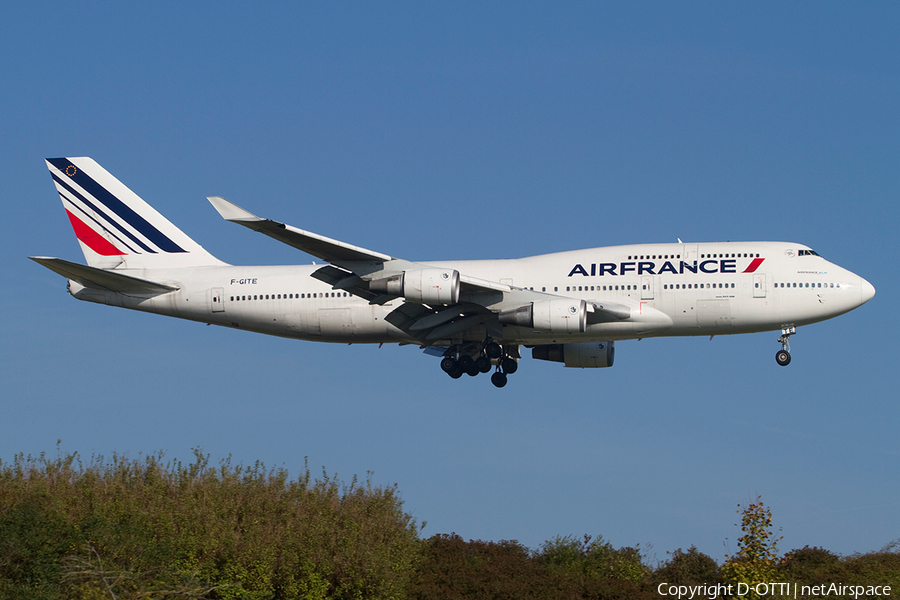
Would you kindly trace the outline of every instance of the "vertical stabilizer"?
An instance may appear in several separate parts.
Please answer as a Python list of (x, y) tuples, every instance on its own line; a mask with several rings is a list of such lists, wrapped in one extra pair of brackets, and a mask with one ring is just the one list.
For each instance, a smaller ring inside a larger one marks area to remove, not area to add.
[(163, 268), (224, 265), (108, 172), (90, 157), (45, 159), (68, 216), (89, 266), (101, 268)]

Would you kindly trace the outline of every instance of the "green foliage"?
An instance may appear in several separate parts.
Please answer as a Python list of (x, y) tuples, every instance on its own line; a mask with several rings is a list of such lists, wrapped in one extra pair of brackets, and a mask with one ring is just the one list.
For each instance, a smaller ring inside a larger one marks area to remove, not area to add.
[(801, 583), (807, 585), (817, 585), (846, 580), (847, 572), (839, 556), (823, 548), (805, 546), (804, 548), (792, 550), (785, 555), (778, 567), (778, 580)]
[(751, 600), (757, 597), (754, 587), (757, 583), (775, 582), (775, 569), (778, 562), (777, 543), (781, 538), (771, 539), (773, 534), (770, 530), (772, 523), (771, 510), (765, 507), (759, 496), (741, 511), (739, 504), (737, 513), (742, 515), (741, 528), (744, 533), (738, 540), (738, 554), (728, 557), (721, 571), (727, 584), (745, 583), (751, 586), (751, 591), (746, 597)]
[(435, 600), (449, 598), (495, 599), (580, 598), (628, 599), (659, 598), (648, 583), (640, 580), (649, 571), (641, 564), (639, 551), (631, 548), (614, 549), (600, 538), (594, 541), (587, 535), (582, 542), (570, 537), (559, 537), (543, 544), (540, 550), (532, 552), (514, 541), (490, 542), (465, 540), (455, 535), (437, 535), (425, 541), (425, 551), (410, 592), (410, 597), (421, 600)]
[(374, 488), (370, 482), (345, 485), (326, 474), (314, 481), (308, 469), (292, 481), (284, 469), (266, 469), (260, 462), (252, 467), (233, 466), (226, 459), (217, 469), (209, 466), (208, 457), (197, 451), (192, 464), (164, 463), (162, 454), (135, 461), (115, 455), (108, 461), (96, 456), (85, 466), (74, 453), (57, 459), (16, 456), (12, 464), (0, 466), (0, 595), (4, 598), (131, 598), (164, 596), (256, 599), (281, 598), (402, 598), (419, 555), (418, 527), (404, 511), (395, 488)]
[(671, 584), (688, 585), (717, 584), (722, 581), (719, 571), (719, 567), (715, 560), (703, 553), (699, 552), (695, 546), (691, 546), (687, 552), (683, 552), (680, 548), (671, 553), (670, 560), (656, 569), (654, 577), (657, 582), (666, 582)]
[(410, 597), (420, 600), (470, 599), (497, 598), (522, 599), (558, 597), (559, 588), (554, 578), (548, 578), (542, 566), (531, 558), (528, 549), (514, 541), (489, 542), (481, 541), (464, 541), (459, 535), (435, 535), (424, 542), (424, 555), (411, 588)]
[(900, 587), (900, 539), (887, 545), (879, 551), (865, 554), (855, 554), (842, 559), (842, 564), (848, 574), (846, 578), (847, 583), (853, 585), (871, 585), (875, 582), (880, 585), (890, 585), (895, 593)]
[(639, 548), (624, 547), (617, 550), (600, 536), (595, 539), (586, 534), (581, 541), (572, 536), (558, 537), (544, 543), (539, 550), (537, 555), (541, 561), (549, 567), (551, 571), (563, 574), (581, 581), (592, 579), (611, 579), (637, 581), (643, 578), (648, 572), (647, 568), (643, 565)]
[(840, 557), (824, 549), (806, 547), (790, 552), (779, 562), (770, 512), (759, 499), (739, 511), (743, 533), (736, 553), (721, 567), (694, 547), (677, 551), (653, 572), (644, 565), (639, 548), (615, 548), (601, 537), (556, 537), (532, 551), (515, 541), (465, 541), (457, 535), (437, 535), (422, 541), (415, 521), (404, 512), (395, 487), (373, 487), (370, 481), (344, 484), (326, 473), (314, 479), (307, 468), (293, 480), (284, 469), (233, 466), (228, 459), (213, 468), (207, 456), (196, 450), (192, 463), (165, 462), (161, 453), (133, 461), (116, 455), (109, 460), (94, 456), (85, 466), (76, 454), (35, 458), (16, 455), (10, 464), (0, 463), (0, 597), (4, 600), (122, 600), (144, 598), (207, 598), (212, 600), (327, 599), (530, 599), (534, 598), (658, 600), (657, 584), (691, 585), (723, 583), (796, 582), (802, 584), (890, 585), (900, 590), (900, 543), (894, 542), (878, 552)]

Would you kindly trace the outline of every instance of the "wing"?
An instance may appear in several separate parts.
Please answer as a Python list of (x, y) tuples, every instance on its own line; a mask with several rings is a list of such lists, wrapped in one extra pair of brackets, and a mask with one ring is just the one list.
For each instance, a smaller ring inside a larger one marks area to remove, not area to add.
[(328, 262), (339, 264), (366, 262), (382, 263), (393, 260), (390, 256), (348, 244), (271, 220), (258, 217), (221, 197), (208, 197), (209, 201), (224, 219), (244, 226), (280, 241)]
[(502, 340), (504, 325), (564, 333), (584, 332), (587, 324), (627, 319), (631, 317), (631, 308), (625, 305), (595, 304), (578, 299), (549, 294), (474, 277), (451, 268), (412, 262), (335, 240), (255, 215), (220, 197), (207, 198), (224, 219), (250, 228), (330, 263), (311, 275), (337, 289), (345, 290), (374, 304), (382, 304), (400, 298), (405, 301), (385, 317), (387, 321), (424, 346), (429, 346), (458, 338), (467, 330), (482, 327), (486, 336)]

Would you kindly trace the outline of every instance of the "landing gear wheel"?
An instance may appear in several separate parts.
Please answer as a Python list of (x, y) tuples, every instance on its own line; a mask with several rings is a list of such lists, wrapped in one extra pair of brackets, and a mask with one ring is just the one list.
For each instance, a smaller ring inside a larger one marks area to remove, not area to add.
[(474, 360), (471, 356), (463, 354), (465, 355), (460, 356), (457, 362), (458, 362), (459, 367), (462, 371), (467, 372), (475, 364)]
[(491, 376), (491, 380), (492, 384), (498, 388), (504, 387), (507, 383), (507, 377), (503, 372), (497, 371)]
[(440, 365), (442, 370), (446, 373), (451, 373), (458, 368), (457, 361), (452, 357), (447, 356), (442, 359)]
[(500, 358), (502, 353), (502, 349), (500, 345), (495, 342), (489, 342), (485, 347), (485, 353), (489, 359), (495, 359)]
[(474, 377), (481, 373), (481, 372), (478, 366), (473, 362), (471, 366), (464, 372), (471, 377)]
[(481, 356), (476, 359), (475, 363), (477, 367), (481, 373), (487, 373), (492, 369), (491, 360), (486, 356)]
[(508, 374), (513, 374), (517, 371), (518, 365), (516, 361), (511, 358), (507, 357), (501, 360), (501, 366), (503, 373)]
[(462, 370), (461, 370), (457, 367), (456, 369), (448, 373), (449, 376), (454, 379), (458, 379), (462, 376), (463, 372)]
[(791, 357), (790, 353), (786, 350), (781, 350), (776, 353), (775, 359), (777, 363), (781, 366), (787, 366), (791, 361)]
[(793, 326), (785, 326), (782, 330), (782, 334), (777, 341), (782, 344), (782, 349), (776, 353), (776, 362), (781, 366), (787, 366), (791, 361), (791, 357), (789, 352), (790, 348), (790, 339), (792, 335), (796, 334), (796, 328)]

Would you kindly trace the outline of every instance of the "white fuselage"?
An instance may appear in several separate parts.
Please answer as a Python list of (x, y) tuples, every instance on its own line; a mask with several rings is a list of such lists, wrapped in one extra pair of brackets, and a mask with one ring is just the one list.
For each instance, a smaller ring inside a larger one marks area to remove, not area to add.
[[(872, 297), (875, 289), (861, 277), (822, 258), (801, 244), (774, 242), (627, 245), (564, 252), (518, 259), (428, 262), (437, 267), (450, 267), (470, 276), (557, 296), (632, 307), (630, 319), (589, 323), (584, 333), (552, 333), (506, 325), (503, 329), (504, 343), (549, 344), (602, 340), (617, 340), (661, 336), (718, 335), (775, 330), (821, 321), (854, 309)], [(279, 336), (318, 341), (350, 343), (418, 342), (384, 319), (404, 301), (401, 297), (379, 306), (310, 277), (321, 265), (292, 266), (221, 266), (121, 271), (126, 274), (179, 287), (177, 291), (153, 297), (130, 296), (88, 288), (70, 281), (70, 293), (81, 299)], [(479, 325), (454, 336), (467, 340), (484, 340), (485, 326)]]

